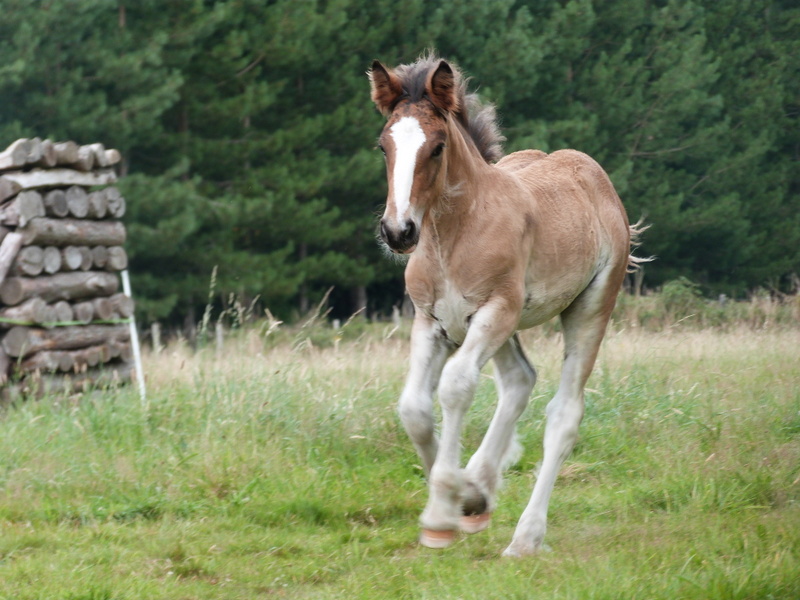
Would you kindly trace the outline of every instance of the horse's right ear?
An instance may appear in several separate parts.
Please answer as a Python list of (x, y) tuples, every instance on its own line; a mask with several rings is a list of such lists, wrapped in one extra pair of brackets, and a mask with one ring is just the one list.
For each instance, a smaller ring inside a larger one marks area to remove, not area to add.
[(392, 72), (386, 69), (380, 61), (376, 60), (372, 64), (371, 68), (368, 72), (371, 85), (371, 98), (379, 110), (384, 116), (388, 117), (397, 100), (402, 93), (402, 85), (399, 78)]

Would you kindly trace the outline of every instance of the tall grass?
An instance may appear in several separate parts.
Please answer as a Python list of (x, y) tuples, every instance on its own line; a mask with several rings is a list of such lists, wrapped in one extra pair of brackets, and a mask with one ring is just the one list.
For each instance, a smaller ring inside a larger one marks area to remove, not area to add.
[[(0, 598), (120, 599), (125, 598), (796, 598), (800, 596), (800, 370), (797, 328), (735, 326), (712, 331), (678, 323), (656, 333), (619, 318), (605, 341), (587, 393), (587, 410), (578, 446), (565, 466), (553, 497), (548, 542), (554, 551), (521, 560), (499, 559), (531, 490), (541, 452), (544, 406), (557, 386), (561, 351), (559, 334), (552, 330), (526, 332), (522, 339), (541, 377), (518, 430), (526, 451), (507, 475), (492, 529), (438, 553), (416, 546), (417, 518), (425, 502), (425, 478), (394, 412), (408, 353), (407, 328), (354, 321), (335, 331), (321, 322), (293, 330), (274, 321), (229, 335), (221, 354), (210, 345), (194, 350), (180, 341), (144, 358), (150, 402), (142, 404), (133, 388), (99, 391), (78, 397), (58, 396), (8, 407), (0, 420)], [(475, 450), (496, 401), (491, 372), (487, 369), (470, 415), (464, 443), (466, 452)]]

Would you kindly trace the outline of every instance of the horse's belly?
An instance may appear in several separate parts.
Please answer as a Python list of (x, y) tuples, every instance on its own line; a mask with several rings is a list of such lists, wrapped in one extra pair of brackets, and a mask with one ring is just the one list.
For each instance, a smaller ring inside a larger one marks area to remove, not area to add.
[(542, 324), (559, 314), (570, 305), (577, 296), (580, 291), (573, 288), (553, 289), (547, 290), (541, 288), (527, 289), (520, 319), (519, 329), (527, 329)]

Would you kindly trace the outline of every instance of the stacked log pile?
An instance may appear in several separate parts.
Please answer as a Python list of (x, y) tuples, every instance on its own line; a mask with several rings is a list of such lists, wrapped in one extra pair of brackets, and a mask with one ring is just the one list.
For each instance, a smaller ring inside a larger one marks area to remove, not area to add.
[(115, 186), (116, 176), (113, 166), (120, 161), (120, 152), (95, 144), (79, 146), (73, 142), (56, 143), (36, 138), (17, 140), (0, 154), (0, 384), (8, 388), (12, 382), (18, 390), (43, 390), (63, 387), (78, 388), (105, 381), (111, 373), (116, 379), (127, 379), (131, 366), (130, 330), (125, 321), (133, 314), (133, 300), (119, 292), (119, 271), (128, 267), (124, 247), (126, 232), (121, 220), (127, 204)]

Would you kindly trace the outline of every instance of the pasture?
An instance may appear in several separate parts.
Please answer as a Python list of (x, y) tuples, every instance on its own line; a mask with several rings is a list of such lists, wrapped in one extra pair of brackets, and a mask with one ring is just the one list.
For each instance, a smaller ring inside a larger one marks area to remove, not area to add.
[[(491, 528), (439, 552), (417, 546), (418, 518), (426, 500), (423, 474), (394, 410), (407, 365), (408, 331), (355, 321), (336, 334), (320, 325), (300, 330), (243, 330), (230, 337), (222, 354), (210, 346), (194, 351), (179, 342), (145, 356), (149, 402), (142, 404), (134, 387), (73, 397), (54, 397), (4, 408), (0, 423), (0, 599), (62, 598), (70, 600), (260, 598), (547, 598), (570, 599), (640, 598), (755, 599), (800, 597), (800, 337), (797, 327), (694, 329), (678, 324), (659, 332), (616, 326), (609, 331), (588, 384), (587, 409), (576, 450), (566, 462), (553, 494), (546, 544), (553, 550), (522, 559), (500, 559), (531, 491), (541, 451), (544, 406), (556, 389), (561, 357), (560, 334), (551, 328), (524, 333), (522, 341), (540, 377), (518, 429), (525, 453), (508, 473)], [(491, 370), (485, 370), (465, 429), (465, 454), (472, 453), (495, 406)]]

